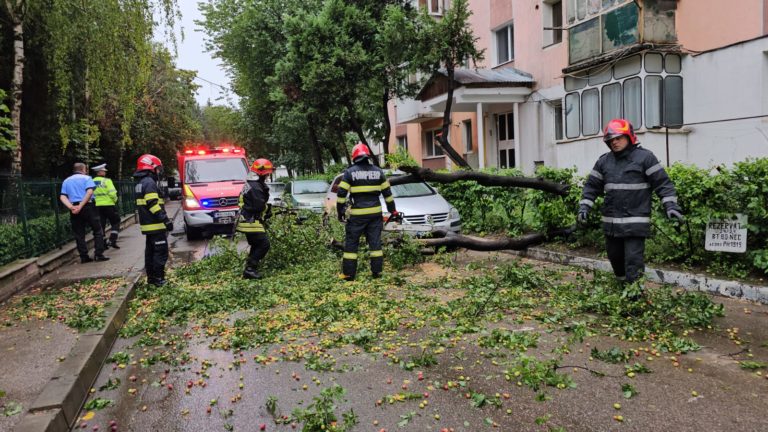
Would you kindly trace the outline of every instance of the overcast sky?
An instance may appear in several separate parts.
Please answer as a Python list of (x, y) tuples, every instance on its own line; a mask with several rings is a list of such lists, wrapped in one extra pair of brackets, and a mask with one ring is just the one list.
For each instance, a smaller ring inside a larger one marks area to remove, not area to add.
[[(204, 42), (204, 34), (194, 21), (204, 19), (198, 8), (199, 0), (178, 0), (178, 5), (182, 15), (182, 19), (177, 25), (175, 30), (177, 42), (177, 58), (176, 63), (179, 68), (197, 71), (198, 79), (194, 80), (199, 87), (196, 97), (198, 104), (203, 105), (207, 104), (209, 100), (214, 105), (225, 105), (236, 106), (238, 98), (232, 92), (218, 87), (221, 86), (229, 88), (230, 83), (224, 68), (218, 59), (212, 58), (211, 53), (206, 52)], [(172, 50), (171, 43), (162, 36), (163, 29), (159, 29), (157, 39), (161, 41)], [(181, 28), (183, 28), (184, 39), (181, 38)]]

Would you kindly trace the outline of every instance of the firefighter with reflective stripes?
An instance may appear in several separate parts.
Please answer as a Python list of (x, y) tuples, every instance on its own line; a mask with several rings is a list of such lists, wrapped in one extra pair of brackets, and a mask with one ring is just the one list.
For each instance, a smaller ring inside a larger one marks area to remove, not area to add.
[(602, 223), (606, 241), (606, 251), (615, 275), (620, 280), (631, 282), (640, 278), (644, 272), (644, 241), (650, 234), (651, 199), (653, 191), (659, 196), (664, 207), (667, 217), (671, 219), (683, 220), (682, 210), (678, 204), (675, 187), (656, 157), (652, 152), (640, 146), (631, 123), (623, 119), (613, 119), (605, 127), (603, 139), (611, 151), (602, 155), (596, 163), (585, 184), (577, 218), (580, 223), (585, 223), (589, 212), (598, 196), (604, 193), (605, 197), (602, 207)]
[(112, 247), (118, 249), (117, 241), (120, 228), (120, 216), (117, 208), (118, 196), (117, 191), (111, 179), (106, 177), (107, 169), (105, 163), (92, 168), (92, 170), (96, 172), (97, 176), (93, 179), (96, 186), (94, 193), (95, 199), (95, 204), (98, 211), (102, 228), (106, 231), (106, 222), (109, 221), (111, 229), (109, 237), (105, 244), (106, 248)]
[(162, 175), (162, 162), (156, 156), (149, 154), (144, 154), (137, 160), (137, 171), (133, 174), (137, 182), (135, 189), (136, 202), (141, 232), (146, 236), (145, 257), (145, 268), (148, 283), (157, 286), (166, 285), (165, 274), (165, 266), (168, 259), (168, 245), (167, 234), (173, 230), (173, 225), (164, 208), (164, 202), (159, 194), (159, 189), (157, 184), (158, 176)]
[(256, 159), (251, 166), (248, 178), (239, 198), (240, 214), (236, 230), (244, 233), (251, 248), (242, 277), (246, 279), (261, 279), (261, 275), (257, 270), (258, 264), (266, 255), (270, 248), (270, 243), (263, 223), (271, 216), (271, 207), (268, 203), (269, 197), (269, 189), (264, 182), (273, 171), (273, 165), (268, 159)]
[(342, 223), (346, 221), (346, 210), (348, 203), (350, 216), (345, 228), (345, 240), (341, 278), (351, 282), (356, 276), (359, 243), (361, 235), (365, 234), (369, 249), (372, 274), (374, 278), (380, 277), (383, 269), (383, 252), (381, 242), (381, 233), (383, 229), (382, 209), (380, 199), (382, 194), (391, 218), (398, 218), (399, 214), (396, 209), (389, 183), (383, 171), (378, 167), (371, 164), (369, 160), (370, 152), (367, 146), (361, 142), (353, 147), (352, 155), (353, 165), (345, 170), (337, 191), (337, 211), (339, 219)]

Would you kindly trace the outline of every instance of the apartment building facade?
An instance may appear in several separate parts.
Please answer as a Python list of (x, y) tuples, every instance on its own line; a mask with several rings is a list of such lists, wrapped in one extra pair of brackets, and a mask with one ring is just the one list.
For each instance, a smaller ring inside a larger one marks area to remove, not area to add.
[[(515, 167), (530, 175), (539, 164), (558, 167), (575, 167), (581, 172), (589, 172), (597, 157), (607, 150), (602, 141), (602, 127), (610, 118), (623, 117), (633, 121), (642, 145), (654, 151), (663, 163), (680, 161), (705, 167), (768, 156), (768, 0), (741, 0), (735, 3), (718, 0), (470, 0), (471, 22), (480, 48), (486, 49), (486, 60), (475, 70), (458, 71), (450, 135), (452, 145), (474, 168)], [(390, 147), (403, 146), (426, 168), (451, 168), (450, 162), (434, 143), (434, 133), (442, 126), (442, 110), (445, 104), (445, 77), (430, 78), (416, 99), (393, 102), (391, 119), (397, 119)], [(451, 6), (444, 0), (420, 2), (439, 18), (442, 8)]]

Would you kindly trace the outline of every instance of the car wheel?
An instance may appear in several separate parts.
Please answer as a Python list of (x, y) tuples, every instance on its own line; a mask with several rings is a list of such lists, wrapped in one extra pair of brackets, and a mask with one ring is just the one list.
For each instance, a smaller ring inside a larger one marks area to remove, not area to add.
[(187, 240), (192, 241), (198, 240), (202, 239), (202, 230), (198, 228), (191, 227), (185, 224), (185, 228), (186, 236)]

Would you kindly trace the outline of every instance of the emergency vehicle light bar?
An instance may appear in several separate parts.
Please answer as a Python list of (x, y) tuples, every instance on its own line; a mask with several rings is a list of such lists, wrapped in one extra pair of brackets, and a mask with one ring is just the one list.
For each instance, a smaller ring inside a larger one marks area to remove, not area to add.
[(207, 148), (203, 149), (199, 148), (195, 149), (185, 149), (184, 152), (185, 155), (202, 155), (218, 153), (228, 153), (243, 154), (245, 153), (244, 149), (237, 147), (215, 147), (213, 148)]

